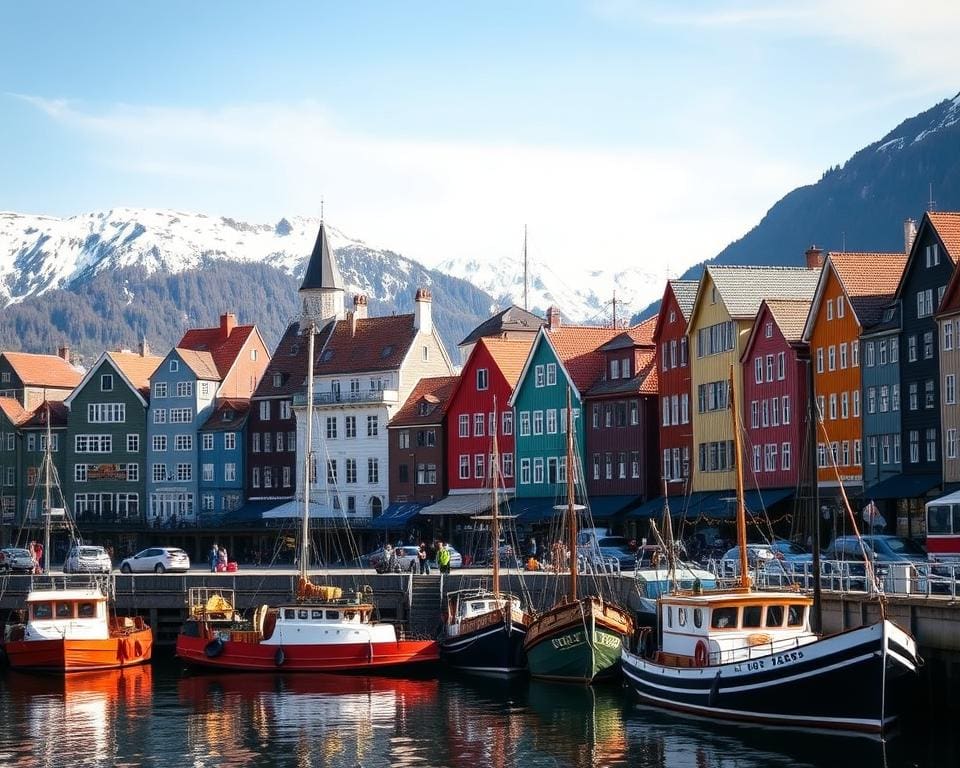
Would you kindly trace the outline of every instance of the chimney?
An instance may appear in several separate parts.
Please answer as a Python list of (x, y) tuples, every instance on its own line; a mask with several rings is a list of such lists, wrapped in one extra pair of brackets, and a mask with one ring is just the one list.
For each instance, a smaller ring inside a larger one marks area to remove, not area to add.
[(68, 345), (63, 345), (58, 348), (57, 355), (68, 363), (72, 362), (71, 361), (70, 348)]
[(356, 319), (367, 319), (368, 305), (368, 301), (366, 296), (362, 294), (358, 294), (353, 297), (354, 313), (356, 315)]
[(916, 221), (911, 218), (904, 219), (904, 240), (905, 252), (908, 256), (912, 249), (913, 244), (917, 234), (917, 228)]
[(220, 326), (221, 334), (224, 339), (228, 339), (236, 326), (236, 317), (234, 313), (225, 313), (220, 316)]
[(432, 331), (431, 305), (432, 301), (431, 292), (426, 288), (418, 288), (415, 295), (414, 327), (420, 333), (429, 335)]
[(550, 306), (547, 310), (547, 324), (548, 330), (552, 331), (561, 327), (561, 314), (559, 308), (555, 306)]
[(145, 335), (141, 337), (138, 350), (140, 357), (145, 357), (149, 355), (150, 351)]
[(820, 269), (823, 265), (823, 250), (814, 245), (810, 245), (812, 246), (805, 251), (806, 263), (807, 269)]

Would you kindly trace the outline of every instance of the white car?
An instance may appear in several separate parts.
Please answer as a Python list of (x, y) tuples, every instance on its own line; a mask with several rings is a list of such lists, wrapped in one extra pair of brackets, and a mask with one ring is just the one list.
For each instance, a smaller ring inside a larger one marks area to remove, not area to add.
[(64, 573), (85, 573), (89, 572), (100, 573), (110, 573), (113, 567), (111, 559), (103, 547), (87, 545), (74, 545), (69, 551), (63, 567)]
[(174, 571), (187, 572), (190, 567), (189, 557), (185, 551), (179, 548), (171, 547), (151, 547), (123, 560), (120, 565), (120, 572), (127, 574), (134, 572), (151, 572), (162, 574), (168, 571)]

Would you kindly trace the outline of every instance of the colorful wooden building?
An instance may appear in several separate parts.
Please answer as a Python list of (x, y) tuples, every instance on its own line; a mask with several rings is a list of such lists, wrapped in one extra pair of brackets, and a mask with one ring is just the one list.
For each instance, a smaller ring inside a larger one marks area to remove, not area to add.
[[(942, 453), (944, 490), (956, 490), (960, 484), (960, 407), (958, 403), (957, 386), (960, 379), (960, 276), (960, 267), (955, 267), (937, 315), (940, 356), (940, 383), (941, 387), (940, 410), (943, 435)], [(960, 213), (939, 213), (932, 220), (939, 240), (937, 244), (950, 254), (950, 260), (960, 265)]]
[(83, 377), (82, 371), (72, 366), (70, 360), (70, 348), (61, 346), (58, 355), (48, 355), (6, 351), (0, 354), (0, 397), (10, 397), (17, 400), (24, 409), (31, 412), (44, 401), (62, 402), (80, 382)]

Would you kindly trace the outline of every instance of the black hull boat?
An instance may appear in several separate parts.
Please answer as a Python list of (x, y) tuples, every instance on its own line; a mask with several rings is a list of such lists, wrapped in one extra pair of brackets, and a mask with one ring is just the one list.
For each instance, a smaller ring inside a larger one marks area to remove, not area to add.
[[(447, 632), (440, 642), (440, 654), (444, 662), (456, 669), (478, 675), (505, 676), (520, 674), (526, 671), (526, 659), (523, 647), (529, 617), (519, 610), (519, 604), (508, 596), (500, 596), (496, 599), (492, 594), (474, 595), (474, 600), (484, 600), (489, 607), (481, 615), (467, 616), (447, 627)], [(469, 600), (469, 596), (455, 594), (457, 598)]]
[(896, 705), (904, 700), (903, 689), (912, 682), (918, 663), (914, 639), (886, 619), (875, 624), (819, 639), (768, 648), (754, 647), (748, 658), (730, 662), (686, 667), (662, 664), (623, 650), (622, 667), (628, 683), (645, 703), (714, 718), (758, 722), (787, 726), (824, 728), (880, 733), (897, 717)]

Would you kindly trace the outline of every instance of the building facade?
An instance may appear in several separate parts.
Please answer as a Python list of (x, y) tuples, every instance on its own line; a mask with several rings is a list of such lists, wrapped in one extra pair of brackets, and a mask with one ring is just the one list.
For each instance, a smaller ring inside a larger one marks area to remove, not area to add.
[(215, 525), (223, 516), (240, 508), (244, 500), (244, 463), (245, 430), (250, 404), (248, 399), (218, 398), (209, 417), (199, 429), (199, 520), (202, 525)]
[(48, 355), (11, 352), (3, 352), (0, 356), (0, 397), (10, 397), (17, 400), (25, 410), (33, 412), (43, 401), (62, 402), (81, 381), (84, 375), (70, 364), (70, 351), (68, 347), (61, 347), (58, 355)]

